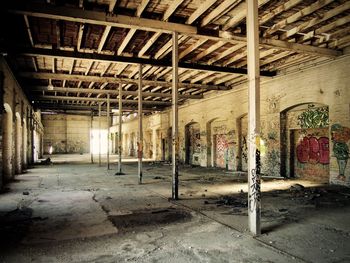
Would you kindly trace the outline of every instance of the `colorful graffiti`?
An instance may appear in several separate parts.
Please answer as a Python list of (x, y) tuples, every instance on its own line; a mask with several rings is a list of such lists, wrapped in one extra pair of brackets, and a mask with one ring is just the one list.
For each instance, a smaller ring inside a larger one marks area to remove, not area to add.
[(216, 136), (215, 134), (216, 140), (216, 165), (217, 167), (226, 168), (226, 164), (228, 145), (227, 140), (225, 135), (223, 134), (217, 134)]
[(316, 163), (325, 164), (329, 164), (329, 140), (327, 137), (323, 137), (317, 138), (313, 136), (308, 136), (310, 137), (304, 137), (297, 146), (296, 148), (297, 160), (301, 163), (307, 163), (318, 164)]
[(328, 106), (315, 108), (315, 105), (311, 104), (309, 106), (308, 104), (308, 109), (300, 114), (298, 117), (298, 123), (302, 129), (315, 128), (320, 128), (327, 127), (329, 124)]
[(349, 148), (347, 144), (349, 142), (350, 138), (350, 128), (341, 126), (340, 124), (334, 124), (331, 126), (331, 130), (333, 145), (333, 151), (334, 155), (337, 159), (339, 170), (339, 176), (341, 179), (345, 178), (345, 169), (347, 165), (347, 162), (349, 158)]

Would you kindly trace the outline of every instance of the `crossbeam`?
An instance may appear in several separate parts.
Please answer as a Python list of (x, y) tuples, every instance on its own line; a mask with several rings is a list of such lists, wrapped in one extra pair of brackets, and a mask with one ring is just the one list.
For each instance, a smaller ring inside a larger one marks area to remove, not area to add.
[[(20, 48), (8, 47), (6, 51), (10, 54), (16, 55), (20, 55), (34, 57), (38, 57), (70, 59), (77, 59), (81, 60), (98, 62), (111, 63), (125, 63), (135, 65), (141, 64), (144, 65), (149, 65), (163, 67), (171, 67), (171, 61), (162, 59), (163, 60), (150, 59), (135, 57), (120, 56), (116, 56), (94, 53), (88, 53), (69, 51), (62, 50), (58, 50), (35, 48)], [(179, 68), (189, 69), (196, 70), (209, 71), (218, 73), (247, 74), (247, 70), (243, 68), (224, 67), (211, 65), (207, 65), (195, 63), (191, 63), (179, 62)], [(277, 72), (269, 71), (261, 71), (260, 74), (267, 77), (275, 76)]]
[[(13, 1), (8, 9), (10, 13), (37, 17), (51, 19), (99, 25), (135, 29), (142, 29), (148, 31), (168, 33), (177, 32), (180, 34), (200, 38), (202, 37), (207, 38), (213, 37), (213, 32), (215, 32), (217, 42), (218, 41), (226, 41), (232, 43), (241, 43), (242, 41), (247, 42), (243, 39), (239, 40), (231, 36), (233, 35), (226, 31), (213, 30), (209, 33), (201, 32), (199, 35), (199, 31), (204, 31), (197, 27), (183, 24), (129, 16), (122, 15), (118, 15), (96, 11), (85, 10), (69, 7), (38, 4), (21, 2), (19, 5), (16, 1)], [(289, 44), (284, 47), (296, 52), (304, 53), (305, 49), (300, 47), (312, 47), (309, 45), (298, 45), (286, 41), (284, 42)], [(331, 53), (335, 50), (324, 48), (320, 48), (312, 46), (314, 49), (314, 55), (323, 56), (325, 55), (324, 49), (329, 50), (330, 52), (329, 56), (335, 56), (343, 54), (341, 53)], [(281, 48), (281, 45), (274, 46), (273, 43), (269, 43), (275, 48)], [(262, 40), (270, 40), (267, 38), (263, 38)], [(319, 48), (321, 52), (317, 52)]]
[[(95, 98), (87, 97), (67, 96), (52, 96), (42, 95), (44, 96), (39, 96), (34, 99), (34, 101), (44, 101), (51, 100), (72, 101), (81, 101), (100, 102), (106, 102), (108, 98)], [(147, 100), (143, 101), (143, 104), (148, 105), (157, 106), (155, 105), (164, 106), (170, 106), (172, 102), (160, 101), (145, 101)], [(123, 98), (122, 103), (131, 104), (136, 104), (139, 102), (136, 100), (130, 100), (124, 99)], [(110, 99), (110, 102), (114, 102), (114, 103), (118, 102), (118, 99)]]
[[(28, 72), (19, 72), (18, 75), (25, 78), (44, 79), (51, 79), (73, 81), (98, 82), (101, 83), (112, 83), (119, 84), (117, 83), (128, 84), (133, 84), (137, 85), (137, 79), (122, 78), (112, 77), (90, 76), (80, 75), (73, 75), (61, 73), (50, 73)], [(183, 83), (179, 83), (179, 87), (184, 88), (193, 88), (211, 90), (228, 90), (229, 87), (224, 86), (187, 83), (181, 82)], [(144, 85), (156, 86), (171, 87), (171, 82), (164, 81), (148, 80), (143, 80)]]
[[(30, 91), (34, 91), (63, 92), (63, 93), (68, 92), (91, 93), (96, 94), (105, 94), (116, 95), (118, 92), (118, 90), (95, 89), (85, 88), (70, 88), (58, 87), (54, 87), (50, 89), (46, 86), (35, 86), (33, 87), (28, 87), (26, 88)], [(154, 92), (142, 92), (142, 96), (147, 97), (156, 97), (171, 98), (172, 94), (170, 93)], [(178, 94), (179, 98), (188, 99), (202, 99), (204, 95), (202, 95)], [(123, 91), (123, 94), (126, 95), (138, 96), (138, 92), (136, 91)]]

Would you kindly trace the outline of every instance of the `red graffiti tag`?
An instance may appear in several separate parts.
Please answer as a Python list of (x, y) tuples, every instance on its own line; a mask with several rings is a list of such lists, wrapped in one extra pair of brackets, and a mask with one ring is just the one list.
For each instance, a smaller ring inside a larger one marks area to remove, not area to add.
[(321, 137), (317, 139), (317, 138), (312, 136), (310, 137), (304, 137), (302, 141), (300, 143), (296, 148), (297, 158), (300, 163), (314, 163), (329, 164), (329, 139), (326, 137)]

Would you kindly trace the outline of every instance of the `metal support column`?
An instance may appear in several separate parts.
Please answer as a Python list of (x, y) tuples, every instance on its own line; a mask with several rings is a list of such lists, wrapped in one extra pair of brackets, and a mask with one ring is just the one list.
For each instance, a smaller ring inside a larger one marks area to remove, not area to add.
[(172, 38), (172, 199), (177, 201), (178, 197), (178, 167), (179, 157), (178, 153), (179, 149), (178, 126), (178, 33), (173, 31)]
[(107, 170), (109, 170), (110, 166), (110, 134), (110, 94), (107, 94)]
[(248, 208), (249, 228), (251, 233), (255, 236), (261, 235), (261, 228), (260, 224), (261, 214), (260, 168), (260, 86), (259, 55), (258, 8), (258, 0), (247, 0), (247, 42), (248, 78), (249, 83), (248, 90), (248, 153)]
[(142, 64), (139, 64), (139, 72), (138, 91), (138, 141), (137, 146), (138, 144), (138, 151), (137, 149), (138, 155), (138, 168), (139, 184), (142, 184), (142, 167), (143, 147), (143, 139), (142, 120), (142, 72)]
[(98, 151), (99, 157), (99, 166), (101, 166), (101, 103), (99, 103), (98, 108), (99, 113), (98, 114), (99, 118), (98, 122), (99, 132), (98, 130), (99, 142), (98, 140), (99, 146), (99, 153)]
[(122, 171), (122, 114), (123, 116), (122, 107), (122, 85), (123, 84), (119, 83), (119, 90), (118, 101), (119, 111), (118, 109), (119, 118), (118, 142), (118, 151), (119, 149), (118, 155), (119, 153), (118, 160), (118, 170), (116, 174), (114, 175), (121, 175), (125, 174)]

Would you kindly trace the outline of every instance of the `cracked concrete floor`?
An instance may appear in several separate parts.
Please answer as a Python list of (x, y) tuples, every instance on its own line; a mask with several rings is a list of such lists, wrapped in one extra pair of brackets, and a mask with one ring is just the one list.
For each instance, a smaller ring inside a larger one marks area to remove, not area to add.
[[(252, 238), (247, 231), (247, 219), (246, 196), (247, 186), (245, 176), (215, 169), (180, 167), (180, 200), (175, 202), (168, 200), (171, 193), (170, 166), (160, 164), (144, 163), (144, 184), (138, 185), (137, 164), (131, 163), (124, 165), (125, 176), (115, 176), (115, 164), (110, 171), (95, 164), (89, 164), (87, 156), (70, 156), (75, 160), (74, 164), (67, 163), (69, 155), (52, 157), (53, 165), (39, 165), (16, 178), (0, 196), (0, 220), (1, 262), (219, 262), (350, 262), (350, 189), (325, 185), (303, 180), (262, 180), (262, 220), (263, 234), (258, 238)], [(297, 183), (302, 185), (306, 188), (289, 188)]]

